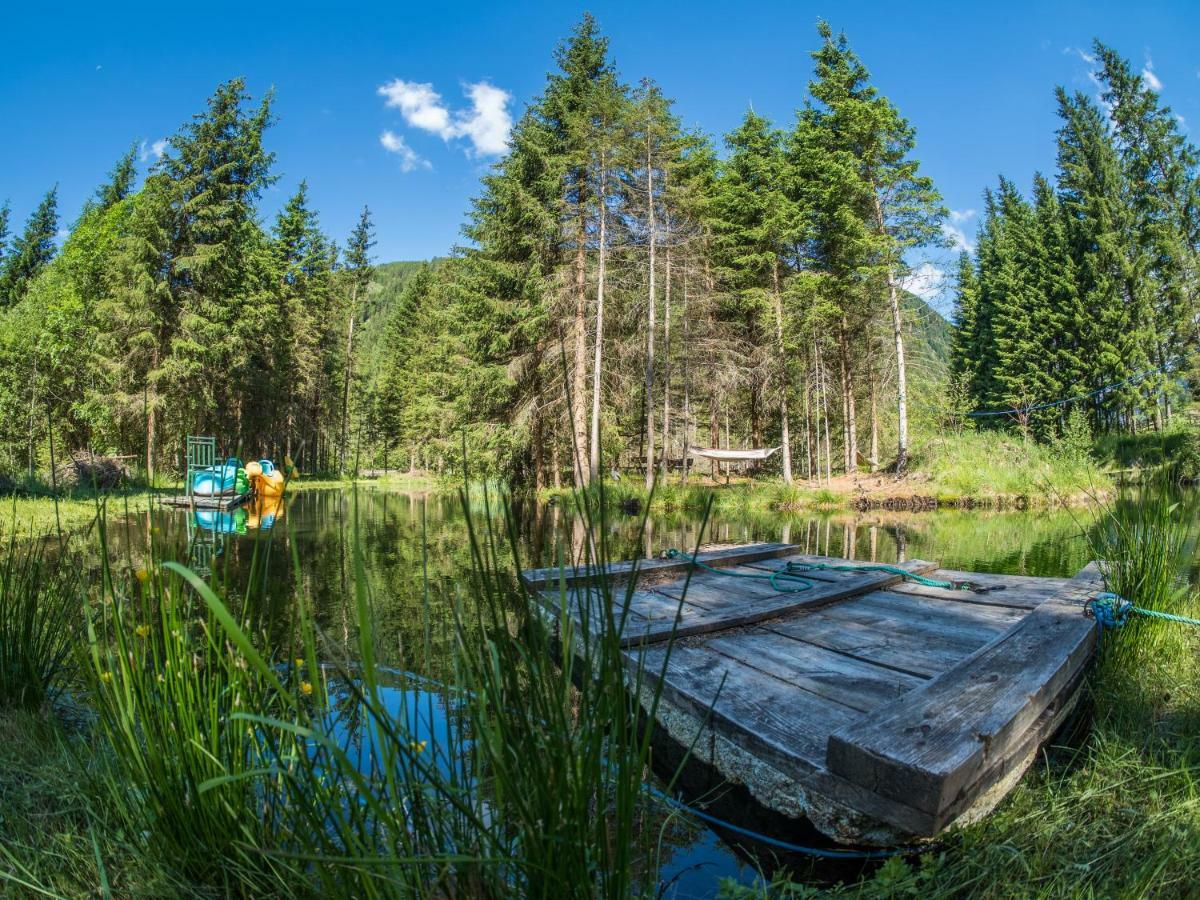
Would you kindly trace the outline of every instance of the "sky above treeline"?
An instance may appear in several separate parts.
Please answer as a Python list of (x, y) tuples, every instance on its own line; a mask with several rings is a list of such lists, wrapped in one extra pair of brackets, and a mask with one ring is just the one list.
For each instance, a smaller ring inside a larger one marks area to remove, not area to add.
[[(263, 199), (268, 218), (304, 178), (325, 230), (342, 241), (364, 203), (371, 207), (377, 227), (379, 260), (422, 259), (445, 254), (460, 240), (460, 229), (480, 176), (503, 153), (509, 125), (542, 89), (554, 49), (587, 9), (598, 17), (623, 80), (657, 79), (686, 125), (718, 137), (736, 126), (748, 107), (786, 126), (805, 98), (819, 17), (845, 32), (879, 87), (918, 129), (918, 157), (952, 209), (947, 233), (955, 246), (972, 246), (983, 190), (1003, 172), (1027, 189), (1034, 171), (1054, 172), (1055, 84), (1095, 94), (1088, 47), (1096, 36), (1132, 59), (1190, 129), (1200, 129), (1200, 2), (997, 3), (787, 2), (657, 4), (641, 2), (482, 4), (375, 3), (333, 4), (27, 4), (4, 11), (5, 49), (0, 55), (0, 203), (9, 200), (16, 229), (48, 188), (58, 183), (65, 227), (128, 145), (137, 143), (144, 169), (220, 82), (242, 75), (256, 98), (274, 87), (278, 121), (268, 137), (279, 179)], [(942, 249), (912, 260), (919, 274), (909, 285), (945, 310), (940, 274), (952, 266), (953, 251)]]

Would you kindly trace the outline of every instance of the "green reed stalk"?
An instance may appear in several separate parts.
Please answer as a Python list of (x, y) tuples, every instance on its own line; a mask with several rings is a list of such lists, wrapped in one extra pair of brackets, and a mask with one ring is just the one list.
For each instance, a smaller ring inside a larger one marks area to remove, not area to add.
[(17, 541), (13, 535), (8, 542), (0, 568), (0, 706), (36, 711), (53, 701), (63, 686), (70, 665), (76, 635), (80, 592), (75, 561), (68, 556), (64, 544), (51, 556), (47, 556), (49, 537)]

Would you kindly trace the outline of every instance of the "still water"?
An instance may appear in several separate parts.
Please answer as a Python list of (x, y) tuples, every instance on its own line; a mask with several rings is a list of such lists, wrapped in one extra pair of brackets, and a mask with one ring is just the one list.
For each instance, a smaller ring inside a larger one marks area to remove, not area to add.
[[(333, 640), (356, 641), (353, 589), (355, 566), (360, 565), (373, 599), (375, 637), (381, 664), (426, 678), (445, 680), (451, 676), (450, 628), (453, 605), (471, 602), (465, 593), (471, 562), (467, 517), (484, 532), (488, 521), (503, 533), (494, 497), (488, 504), (480, 490), (470, 499), (468, 512), (457, 495), (408, 493), (379, 488), (303, 490), (276, 506), (194, 516), (187, 511), (163, 508), (130, 518), (110, 528), (111, 546), (132, 568), (144, 563), (151, 540), (162, 557), (185, 560), (201, 573), (215, 572), (231, 587), (254, 577), (259, 600), (283, 622), (297, 597), (307, 597), (321, 630)], [(1089, 511), (1041, 510), (1017, 512), (943, 511), (924, 513), (715, 513), (703, 529), (704, 542), (782, 541), (799, 545), (804, 552), (880, 562), (919, 558), (960, 570), (1046, 576), (1074, 575), (1089, 559), (1085, 530), (1093, 523)], [(683, 821), (673, 828), (663, 867), (664, 897), (711, 897), (720, 877), (752, 882), (760, 871), (795, 863)], [(702, 516), (688, 511), (651, 516), (643, 533), (639, 516), (613, 513), (606, 525), (612, 558), (656, 555), (668, 548), (693, 548), (701, 536)], [(522, 568), (554, 564), (559, 547), (565, 554), (582, 546), (584, 530), (565, 508), (526, 503), (512, 508)], [(431, 722), (427, 726), (433, 739), (443, 723)]]

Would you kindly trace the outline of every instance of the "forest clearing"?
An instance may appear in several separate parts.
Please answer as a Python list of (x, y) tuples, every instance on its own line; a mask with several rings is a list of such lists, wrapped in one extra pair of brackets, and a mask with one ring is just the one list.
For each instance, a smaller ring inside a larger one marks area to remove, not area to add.
[[(462, 75), (459, 106), (418, 70), (452, 51), (444, 32), (407, 40), (406, 59), (372, 41), (396, 27), (395, 9), (366, 26), (352, 10), (316, 27), (307, 14), (279, 27), (316, 52), (304, 67), (226, 34), (198, 53), (186, 83), (153, 52), (159, 82), (99, 63), (88, 74), (125, 85), (99, 142), (46, 158), (61, 168), (29, 194), (42, 150), (14, 141), (11, 181), (0, 181), (0, 888), (17, 896), (644, 897), (651, 898), (1189, 896), (1200, 879), (1200, 388), (1200, 156), (1148, 53), (1138, 63), (1117, 20), (1095, 13), (1100, 39), (1039, 56), (1059, 67), (971, 75), (1014, 90), (958, 109), (962, 133), (941, 129), (952, 108), (866, 23), (807, 22), (753, 67), (738, 63), (736, 89), (769, 99), (728, 101), (724, 60), (701, 52), (704, 15), (686, 36), (713, 75), (673, 77), (689, 54), (648, 51), (618, 15), (545, 13), (484, 47), (469, 23), (454, 38), (503, 76)], [(1011, 116), (1035, 153), (988, 131), (986, 155), (970, 132), (976, 108), (1036, 94), (1038, 115)], [(121, 112), (145, 108), (173, 124), (156, 140)], [(366, 85), (369, 113), (335, 86), (351, 70)], [(38, 55), (2, 62), (30, 79)], [(373, 155), (339, 142), (367, 134)]]

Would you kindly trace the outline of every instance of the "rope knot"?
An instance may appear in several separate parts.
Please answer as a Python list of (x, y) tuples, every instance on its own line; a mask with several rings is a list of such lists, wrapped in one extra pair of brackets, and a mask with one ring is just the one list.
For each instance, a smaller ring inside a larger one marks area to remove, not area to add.
[(1110, 592), (1100, 592), (1088, 601), (1085, 608), (1088, 614), (1092, 616), (1102, 628), (1115, 628), (1125, 625), (1131, 612), (1134, 611), (1134, 604), (1117, 594)]

